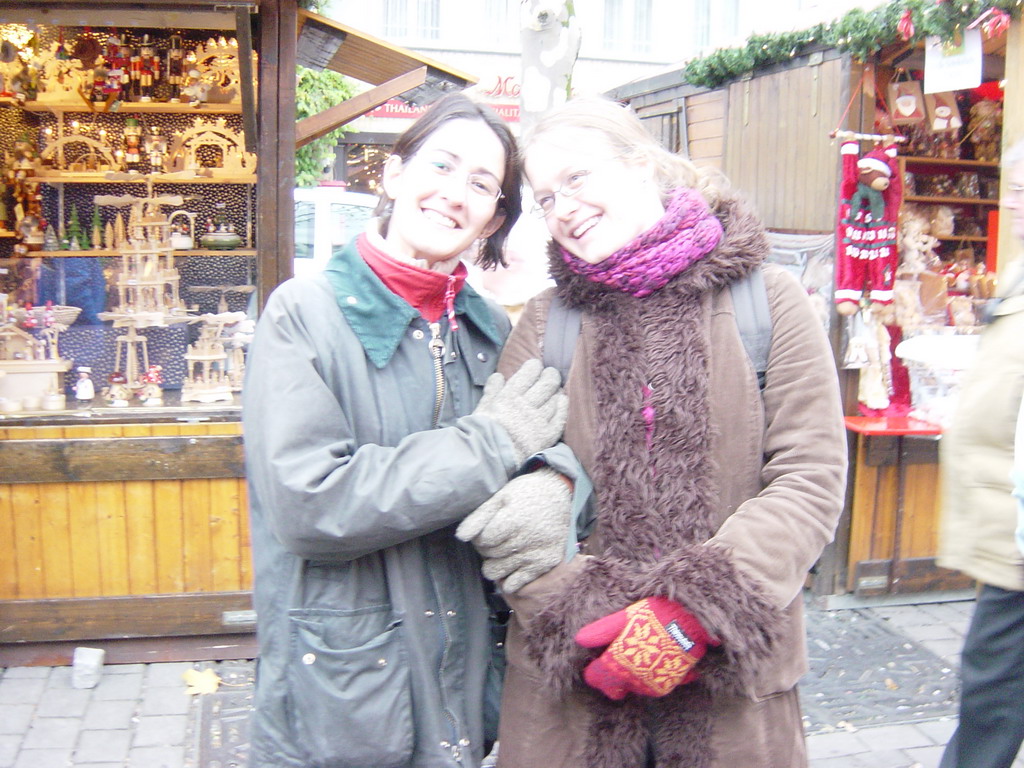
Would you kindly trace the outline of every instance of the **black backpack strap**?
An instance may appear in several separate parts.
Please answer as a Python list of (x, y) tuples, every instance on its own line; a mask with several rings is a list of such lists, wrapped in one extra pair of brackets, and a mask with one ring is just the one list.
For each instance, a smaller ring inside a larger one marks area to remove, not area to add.
[(759, 389), (764, 389), (772, 338), (772, 321), (766, 288), (762, 269), (758, 266), (743, 277), (731, 283), (730, 288), (737, 327), (744, 347), (757, 374)]
[(546, 367), (554, 367), (560, 371), (563, 385), (567, 382), (568, 376), (581, 326), (582, 309), (578, 307), (570, 307), (555, 294), (553, 293), (543, 339), (543, 362)]

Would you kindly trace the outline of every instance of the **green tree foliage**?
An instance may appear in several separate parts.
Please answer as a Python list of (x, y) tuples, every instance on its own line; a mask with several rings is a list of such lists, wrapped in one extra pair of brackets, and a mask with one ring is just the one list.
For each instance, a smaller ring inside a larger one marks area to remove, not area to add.
[[(298, 66), (297, 71), (296, 102), (296, 118), (300, 120), (319, 113), (354, 96), (355, 89), (351, 82), (339, 73), (327, 70), (321, 72)], [(324, 176), (324, 169), (329, 166), (333, 159), (335, 147), (341, 137), (348, 129), (344, 126), (307, 144), (296, 151), (296, 185), (301, 186), (315, 186)]]
[(717, 50), (706, 56), (691, 60), (685, 67), (685, 81), (694, 85), (714, 88), (760, 68), (784, 62), (815, 49), (832, 48), (847, 52), (856, 60), (866, 61), (883, 46), (899, 40), (897, 25), (905, 10), (910, 10), (915, 32), (908, 42), (916, 43), (930, 36), (938, 36), (945, 41), (956, 39), (966, 27), (991, 8), (1008, 12), (1016, 19), (1020, 18), (1020, 0), (891, 0), (872, 10), (853, 9), (841, 18), (828, 24), (820, 24), (806, 30), (751, 36), (745, 46)]

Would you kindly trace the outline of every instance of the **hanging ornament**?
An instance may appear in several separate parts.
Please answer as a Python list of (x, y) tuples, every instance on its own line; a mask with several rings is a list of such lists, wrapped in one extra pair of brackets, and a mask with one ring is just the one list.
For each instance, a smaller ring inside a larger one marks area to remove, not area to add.
[(910, 8), (905, 8), (897, 25), (897, 30), (904, 42), (908, 41), (915, 35), (915, 29)]
[(1004, 33), (1009, 29), (1011, 22), (1010, 14), (1000, 9), (992, 9), (991, 15), (982, 25), (982, 30), (986, 39), (992, 39), (998, 37)]

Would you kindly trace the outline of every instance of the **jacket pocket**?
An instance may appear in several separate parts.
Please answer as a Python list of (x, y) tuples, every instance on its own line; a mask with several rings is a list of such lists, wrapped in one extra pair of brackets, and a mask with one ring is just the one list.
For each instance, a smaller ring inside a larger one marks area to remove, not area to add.
[[(309, 764), (317, 768), (396, 768), (410, 762), (414, 744), (409, 666), (402, 640), (401, 620), (388, 613), (361, 611), (305, 611), (291, 616), (291, 662), (288, 666), (289, 695), (296, 739), (309, 753)], [(351, 645), (348, 641), (359, 634), (353, 627), (367, 628), (376, 622), (386, 620), (385, 629), (361, 644)]]

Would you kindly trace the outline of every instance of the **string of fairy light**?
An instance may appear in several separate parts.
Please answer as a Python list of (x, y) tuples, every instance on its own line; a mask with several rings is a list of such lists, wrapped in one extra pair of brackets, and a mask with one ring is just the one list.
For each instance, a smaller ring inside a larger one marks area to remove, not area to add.
[(743, 46), (720, 49), (687, 62), (684, 69), (686, 83), (713, 89), (758, 69), (788, 61), (811, 50), (833, 48), (849, 53), (855, 60), (866, 61), (881, 48), (898, 40), (913, 44), (935, 35), (945, 42), (957, 40), (963, 31), (977, 23), (987, 36), (994, 37), (1003, 33), (1010, 19), (1020, 19), (1023, 0), (987, 0), (983, 2), (953, 2), (949, 0), (895, 0), (872, 10), (853, 9), (837, 20), (798, 31), (751, 35)]

